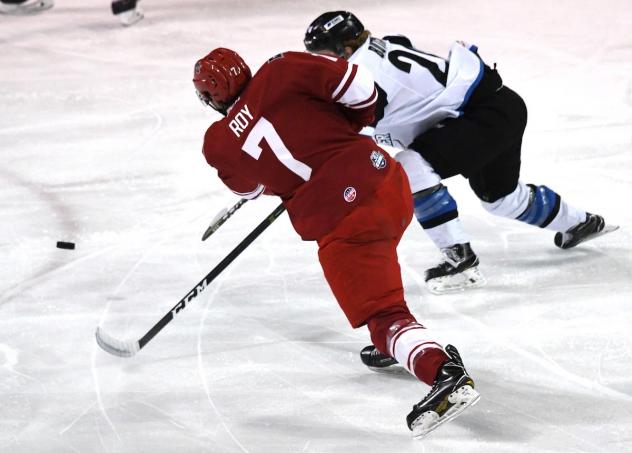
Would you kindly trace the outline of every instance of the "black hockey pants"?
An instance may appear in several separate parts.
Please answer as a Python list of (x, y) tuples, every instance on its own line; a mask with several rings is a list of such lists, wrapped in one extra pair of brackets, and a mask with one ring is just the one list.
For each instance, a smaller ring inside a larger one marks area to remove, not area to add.
[(472, 189), (482, 201), (493, 202), (515, 190), (519, 179), (522, 137), (527, 123), (527, 111), (525, 103), (517, 93), (504, 86), (496, 71), (486, 67), (485, 75), (464, 110), (462, 117), (447, 119), (438, 126), (427, 131), (413, 141), (410, 148), (420, 153), (443, 179), (460, 174), (467, 178)]

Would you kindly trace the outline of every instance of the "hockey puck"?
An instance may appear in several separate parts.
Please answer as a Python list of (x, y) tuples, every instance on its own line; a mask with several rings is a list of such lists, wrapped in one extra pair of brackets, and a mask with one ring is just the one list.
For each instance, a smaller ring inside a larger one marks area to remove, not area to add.
[(69, 250), (75, 249), (75, 244), (72, 242), (68, 242), (58, 241), (56, 245), (58, 247), (56, 248), (65, 249), (71, 249)]

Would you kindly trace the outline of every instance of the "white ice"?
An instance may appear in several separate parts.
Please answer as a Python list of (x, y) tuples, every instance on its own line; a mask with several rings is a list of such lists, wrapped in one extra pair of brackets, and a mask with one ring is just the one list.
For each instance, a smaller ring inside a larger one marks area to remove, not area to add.
[[(461, 452), (632, 452), (632, 5), (629, 0), (477, 0), (423, 1), (155, 0), (143, 2), (147, 18), (131, 28), (122, 28), (104, 0), (57, 0), (55, 8), (36, 17), (0, 17), (0, 452)], [(553, 233), (487, 215), (461, 178), (448, 181), (490, 284), (482, 289), (449, 296), (431, 296), (423, 284), (423, 270), (436, 262), (439, 255), (416, 223), (410, 226), (399, 249), (407, 298), (415, 315), (445, 341), (457, 345), (482, 395), (481, 402), (419, 443), (411, 439), (404, 418), (413, 405), (423, 397), (426, 387), (409, 377), (392, 378), (365, 370), (357, 353), (369, 341), (366, 329), (351, 330), (327, 287), (318, 264), (315, 244), (300, 242), (285, 214), (202, 294), (133, 359), (114, 358), (98, 348), (93, 337), (97, 324), (123, 339), (140, 337), (279, 203), (271, 197), (247, 204), (205, 243), (199, 239), (216, 212), (237, 202), (202, 159), (201, 144), (206, 127), (218, 117), (198, 103), (191, 82), (194, 61), (216, 46), (232, 46), (255, 68), (280, 50), (299, 50), (305, 26), (322, 11), (343, 8), (353, 10), (374, 34), (405, 33), (427, 51), (445, 56), (453, 39), (477, 43), (486, 62), (497, 62), (506, 84), (524, 96), (531, 113), (523, 147), (523, 180), (553, 187), (570, 202), (601, 214), (621, 230), (566, 252), (553, 247)], [(77, 243), (74, 251), (55, 248), (59, 239)]]

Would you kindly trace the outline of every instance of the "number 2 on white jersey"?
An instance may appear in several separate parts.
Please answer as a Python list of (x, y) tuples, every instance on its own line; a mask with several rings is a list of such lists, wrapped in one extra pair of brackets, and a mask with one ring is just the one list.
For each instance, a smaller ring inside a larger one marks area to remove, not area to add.
[(272, 151), (283, 165), (291, 171), (306, 181), (310, 179), (312, 170), (309, 166), (295, 159), (281, 139), (273, 125), (266, 118), (261, 117), (253, 127), (249, 133), (241, 149), (254, 158), (258, 160), (262, 152), (260, 144), (264, 137)]

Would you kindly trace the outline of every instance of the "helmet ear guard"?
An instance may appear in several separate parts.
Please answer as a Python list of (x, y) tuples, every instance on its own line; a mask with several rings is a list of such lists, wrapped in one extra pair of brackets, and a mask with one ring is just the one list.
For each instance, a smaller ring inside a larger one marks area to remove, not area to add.
[(322, 14), (311, 23), (306, 31), (304, 39), (304, 44), (307, 51), (316, 53), (326, 50), (333, 52), (340, 57), (344, 55), (345, 42), (358, 38), (364, 30), (364, 26), (353, 13), (346, 11), (330, 11)]
[(209, 106), (225, 115), (227, 110), (234, 102), (249, 82), (252, 76), (250, 69), (240, 56), (232, 50), (223, 48), (217, 48), (201, 59), (197, 61), (194, 67), (194, 74), (193, 81), (198, 97), (204, 105)]

